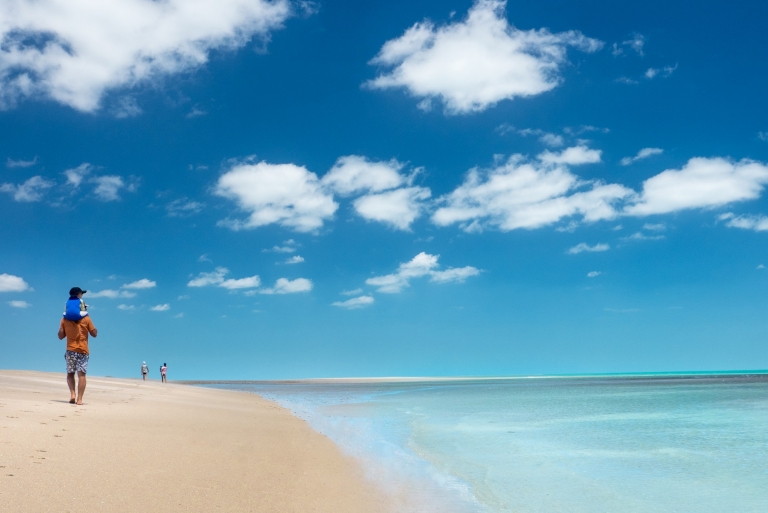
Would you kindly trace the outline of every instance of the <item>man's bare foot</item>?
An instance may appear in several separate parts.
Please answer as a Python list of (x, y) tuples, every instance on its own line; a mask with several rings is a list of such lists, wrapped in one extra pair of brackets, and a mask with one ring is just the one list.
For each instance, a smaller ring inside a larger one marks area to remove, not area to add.
[(78, 405), (83, 405), (82, 399), (78, 399), (76, 403)]
[(75, 404), (76, 403), (76, 399), (74, 397), (69, 400), (70, 405), (71, 404)]

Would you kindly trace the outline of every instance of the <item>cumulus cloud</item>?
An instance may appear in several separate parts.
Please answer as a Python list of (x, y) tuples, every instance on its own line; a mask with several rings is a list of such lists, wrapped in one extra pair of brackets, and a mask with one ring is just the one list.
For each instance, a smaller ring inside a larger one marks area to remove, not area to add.
[(14, 308), (19, 308), (23, 309), (28, 308), (32, 306), (31, 304), (25, 301), (21, 300), (10, 300), (12, 301), (8, 301), (9, 306), (13, 307)]
[(135, 309), (135, 306), (133, 305), (120, 304), (117, 308), (124, 311), (130, 311)]
[(302, 263), (306, 260), (305, 259), (299, 255), (294, 255), (286, 260), (284, 264), (295, 264)]
[(620, 162), (622, 166), (627, 166), (632, 164), (640, 160), (645, 159), (654, 155), (658, 155), (663, 153), (663, 149), (659, 148), (642, 148), (636, 155), (632, 157), (626, 157), (622, 158)]
[(261, 283), (260, 278), (257, 274), (253, 276), (244, 278), (236, 279), (229, 279), (225, 280), (218, 284), (219, 287), (225, 288), (230, 290), (247, 289), (255, 288), (259, 287)]
[(47, 180), (38, 175), (30, 178), (18, 185), (8, 183), (0, 184), (0, 192), (4, 192), (12, 194), (15, 201), (20, 202), (36, 202), (42, 200), (44, 194), (46, 190), (54, 186), (54, 182)]
[(592, 278), (594, 278), (598, 276), (603, 273), (596, 271), (592, 271), (587, 274), (587, 277)]
[(261, 282), (260, 277), (256, 275), (250, 277), (235, 279), (225, 279), (225, 276), (229, 274), (229, 270), (223, 267), (218, 267), (212, 272), (202, 272), (195, 278), (189, 281), (187, 287), (197, 287), (216, 286), (230, 290), (252, 289), (260, 286)]
[(131, 292), (127, 290), (122, 290), (107, 289), (96, 292), (88, 292), (88, 299), (95, 298), (107, 298), (111, 299), (120, 298), (131, 298), (136, 296), (136, 293)]
[(341, 294), (344, 295), (349, 296), (362, 294), (363, 290), (362, 288), (355, 288), (357, 289), (342, 291)]
[(595, 52), (604, 44), (575, 31), (552, 33), (545, 29), (535, 30), (519, 30), (508, 23), (505, 13), (506, 2), (501, 0), (477, 0), (464, 20), (437, 27), (429, 19), (411, 26), (402, 36), (386, 42), (371, 63), (389, 69), (366, 84), (375, 89), (404, 88), (421, 101), (420, 107), (428, 110), (432, 99), (441, 99), (448, 114), (463, 114), (485, 110), (502, 100), (538, 95), (554, 88), (562, 82), (560, 70), (567, 62), (567, 47), (573, 47), (586, 52)]
[(157, 285), (155, 281), (144, 278), (127, 284), (123, 284), (121, 288), (126, 289), (146, 289), (153, 288)]
[(382, 222), (397, 229), (409, 230), (411, 225), (421, 214), (424, 208), (424, 201), (431, 196), (431, 191), (427, 188), (411, 186), (414, 178), (421, 170), (417, 168), (409, 176), (402, 172), (405, 165), (394, 159), (386, 162), (380, 161), (373, 161), (361, 156), (352, 155), (339, 158), (331, 170), (320, 181), (326, 188), (344, 196), (365, 193), (353, 202), (353, 206), (358, 215), (370, 221)]
[(664, 223), (646, 223), (643, 225), (643, 229), (651, 231), (662, 231), (666, 230), (666, 224)]
[(433, 213), (432, 221), (441, 227), (457, 223), (466, 231), (478, 231), (487, 225), (506, 231), (523, 228), (531, 229), (553, 224), (564, 218), (579, 215), (587, 222), (614, 218), (618, 214), (613, 204), (634, 193), (630, 190), (620, 185), (584, 181), (572, 174), (565, 163), (587, 163), (599, 158), (599, 153), (594, 153), (579, 146), (556, 153), (546, 152), (539, 157), (546, 160), (529, 160), (521, 155), (513, 155), (507, 162), (487, 170), (476, 168), (470, 170), (462, 184), (452, 192), (438, 199), (439, 208)]
[[(291, 11), (288, 0), (167, 0), (160, 2), (141, 0), (114, 0), (107, 2), (76, 0), (8, 0), (0, 4), (0, 61), (0, 107), (8, 108), (24, 98), (48, 98), (83, 112), (92, 112), (98, 109), (105, 91), (118, 88), (131, 87), (165, 76), (186, 72), (205, 64), (211, 51), (238, 49), (255, 37), (267, 42), (271, 31), (279, 28)], [(128, 99), (128, 107), (139, 108)], [(120, 112), (127, 113), (132, 109), (123, 108)]]
[(213, 285), (217, 285), (223, 282), (225, 277), (229, 272), (229, 270), (223, 267), (218, 267), (212, 272), (202, 272), (195, 278), (189, 281), (187, 285), (189, 287), (203, 287)]
[(755, 199), (759, 197), (768, 179), (768, 166), (761, 163), (746, 159), (736, 162), (723, 158), (692, 158), (680, 169), (669, 169), (643, 182), (643, 190), (634, 203), (624, 208), (627, 214), (638, 216), (668, 213), (688, 209), (717, 207), (735, 202)]
[(732, 213), (726, 213), (719, 216), (718, 219), (722, 221), (726, 221), (726, 226), (736, 228), (758, 231), (768, 231), (768, 217), (762, 215), (756, 216), (747, 216), (749, 215), (736, 216)]
[(80, 186), (86, 176), (91, 173), (94, 168), (90, 163), (83, 163), (79, 165), (79, 166), (65, 170), (64, 173), (67, 179), (67, 184), (72, 186), (76, 188)]
[(379, 292), (386, 293), (399, 293), (405, 288), (410, 286), (410, 281), (415, 278), (430, 276), (432, 282), (462, 282), (468, 277), (479, 275), (479, 270), (471, 266), (460, 268), (451, 268), (441, 271), (437, 271), (439, 255), (433, 255), (421, 252), (408, 262), (400, 264), (395, 273), (367, 279), (366, 284), (376, 287)]
[(599, 243), (591, 246), (586, 243), (580, 243), (575, 246), (568, 249), (567, 254), (578, 254), (584, 252), (601, 252), (606, 251), (610, 249), (610, 245), (603, 243)]
[(114, 175), (106, 175), (93, 178), (91, 181), (96, 184), (93, 192), (98, 199), (103, 202), (116, 201), (120, 200), (119, 191), (127, 186), (122, 177)]
[(374, 300), (373, 296), (367, 295), (361, 296), (344, 301), (337, 301), (331, 304), (335, 306), (347, 309), (359, 309), (367, 307), (373, 304)]
[(169, 304), (160, 304), (150, 308), (151, 311), (167, 311), (171, 308)]
[(601, 151), (592, 149), (582, 145), (568, 148), (558, 153), (554, 153), (546, 150), (537, 157), (542, 163), (550, 164), (581, 165), (583, 164), (598, 163), (601, 161)]
[(240, 209), (249, 213), (248, 218), (241, 220), (226, 220), (219, 223), (235, 230), (254, 228), (271, 224), (277, 224), (301, 232), (312, 232), (322, 227), (324, 222), (333, 216), (338, 207), (331, 194), (324, 190), (315, 173), (308, 171), (305, 167), (292, 164), (271, 164), (261, 162), (256, 164), (244, 163), (236, 165), (220, 177), (215, 189), (215, 194), (236, 202)]
[(411, 225), (422, 213), (424, 206), (423, 202), (431, 196), (431, 192), (428, 188), (418, 187), (407, 187), (376, 194), (369, 194), (356, 199), (353, 204), (357, 213), (367, 220), (382, 222), (400, 230), (409, 230)]
[(276, 245), (269, 249), (263, 249), (262, 252), (288, 253), (292, 253), (296, 251), (297, 244), (292, 238), (283, 242), (283, 246), (278, 246)]
[(265, 289), (258, 291), (262, 294), (285, 294), (307, 292), (311, 291), (313, 287), (311, 280), (303, 278), (299, 278), (292, 280), (285, 278), (279, 278), (276, 282), (274, 287)]
[(663, 235), (648, 235), (641, 232), (636, 232), (631, 235), (626, 237), (622, 237), (621, 240), (626, 241), (632, 241), (653, 240), (660, 240), (666, 237)]
[(376, 161), (371, 161), (362, 156), (354, 155), (340, 157), (331, 169), (322, 179), (323, 185), (341, 195), (349, 195), (361, 192), (379, 192), (399, 187), (407, 182), (407, 177), (399, 173), (405, 165), (394, 159), (386, 162)]
[(22, 160), (24, 159), (14, 160), (7, 157), (6, 164), (6, 168), (25, 168), (33, 166), (37, 164), (38, 158), (36, 155), (32, 160)]
[(22, 292), (30, 289), (28, 284), (22, 277), (17, 276), (4, 273), (0, 275), (0, 292)]

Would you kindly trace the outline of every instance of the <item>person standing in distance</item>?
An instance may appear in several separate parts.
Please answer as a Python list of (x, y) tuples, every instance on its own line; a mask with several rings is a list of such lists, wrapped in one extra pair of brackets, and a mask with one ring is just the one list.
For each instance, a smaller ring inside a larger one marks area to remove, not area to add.
[[(89, 358), (88, 336), (97, 337), (98, 332), (91, 319), (90, 315), (86, 315), (76, 321), (65, 318), (61, 319), (58, 335), (59, 341), (67, 337), (66, 349), (64, 357), (66, 362), (67, 382), (71, 394), (70, 403), (81, 406), (86, 385), (86, 376)], [(78, 287), (73, 287), (70, 291), (70, 300), (77, 299), (82, 300), (83, 294), (87, 292)], [(75, 372), (78, 376), (77, 389), (75, 385)]]
[(161, 366), (160, 370), (161, 374), (161, 379), (163, 383), (167, 382), (166, 374), (167, 370), (167, 364), (165, 363)]
[(144, 381), (146, 381), (148, 372), (148, 366), (147, 366), (145, 361), (143, 361), (141, 368), (141, 373)]

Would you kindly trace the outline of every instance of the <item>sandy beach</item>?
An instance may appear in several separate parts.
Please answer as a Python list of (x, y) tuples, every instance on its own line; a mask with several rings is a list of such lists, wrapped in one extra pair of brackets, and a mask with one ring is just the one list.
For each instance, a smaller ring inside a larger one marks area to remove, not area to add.
[(377, 512), (387, 510), (385, 498), (364, 477), (356, 462), (344, 456), (332, 442), (286, 410), (254, 394), (137, 380), (89, 377), (83, 406), (68, 404), (69, 395), (63, 374), (21, 371), (0, 371), (0, 503), (6, 512), (198, 512)]

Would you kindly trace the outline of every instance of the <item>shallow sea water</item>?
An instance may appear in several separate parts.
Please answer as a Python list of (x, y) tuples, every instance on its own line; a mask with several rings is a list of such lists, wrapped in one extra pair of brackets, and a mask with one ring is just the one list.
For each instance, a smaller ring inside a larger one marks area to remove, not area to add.
[(251, 391), (282, 404), (339, 445), (345, 452), (361, 460), (370, 478), (395, 498), (398, 512), (592, 512), (741, 512), (768, 513), (768, 375), (747, 377), (543, 378), (395, 383), (232, 383), (216, 387)]

